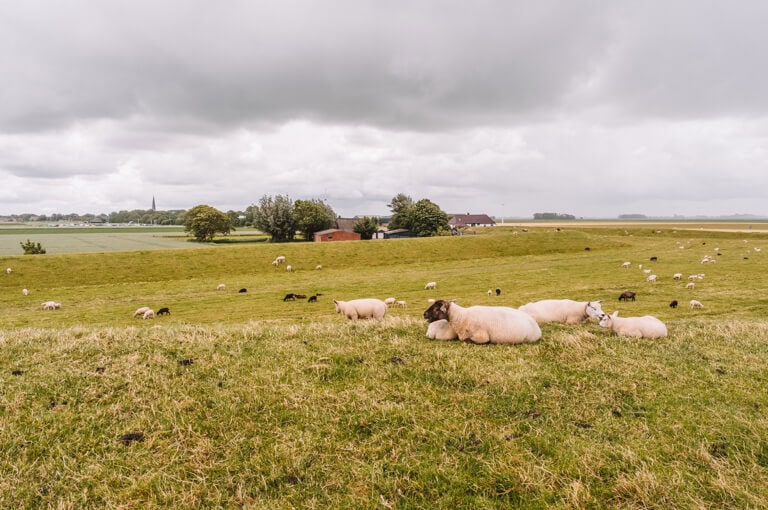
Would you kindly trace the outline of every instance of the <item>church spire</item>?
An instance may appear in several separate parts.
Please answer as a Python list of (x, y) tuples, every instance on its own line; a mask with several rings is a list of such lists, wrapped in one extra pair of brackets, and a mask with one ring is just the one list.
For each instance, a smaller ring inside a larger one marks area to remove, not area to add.
[(152, 203), (151, 210), (154, 211), (156, 210), (156, 206), (154, 194), (152, 198)]

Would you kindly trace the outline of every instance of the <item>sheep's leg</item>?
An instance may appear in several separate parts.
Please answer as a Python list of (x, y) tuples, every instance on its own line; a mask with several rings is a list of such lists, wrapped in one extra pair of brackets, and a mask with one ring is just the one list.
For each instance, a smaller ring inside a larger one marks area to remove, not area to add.
[(487, 333), (479, 333), (475, 335), (475, 338), (467, 338), (463, 340), (467, 343), (477, 344), (479, 345), (486, 344), (490, 344), (490, 339)]

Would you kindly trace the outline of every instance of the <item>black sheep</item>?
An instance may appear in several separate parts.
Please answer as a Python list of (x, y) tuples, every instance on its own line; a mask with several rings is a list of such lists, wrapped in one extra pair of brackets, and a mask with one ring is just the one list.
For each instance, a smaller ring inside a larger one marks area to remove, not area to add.
[(168, 307), (164, 307), (159, 309), (156, 315), (158, 316), (163, 315), (170, 315), (170, 312)]

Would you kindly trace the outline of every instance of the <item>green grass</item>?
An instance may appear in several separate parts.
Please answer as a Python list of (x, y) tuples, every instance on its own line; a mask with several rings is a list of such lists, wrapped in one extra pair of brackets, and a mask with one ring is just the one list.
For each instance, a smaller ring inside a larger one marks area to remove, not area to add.
[[(759, 234), (612, 228), (540, 228), (516, 235), (508, 228), (466, 237), (372, 242), (218, 245), (204, 249), (0, 258), (0, 269), (14, 267), (14, 274), (0, 276), (0, 508), (46, 507), (465, 508), (755, 508), (768, 506), (767, 345), (766, 252), (754, 252), (768, 237)], [(540, 343), (522, 346), (479, 346), (427, 340), (421, 315), (429, 297), (456, 297), (460, 304), (519, 304), (542, 298), (604, 299), (604, 310), (629, 315), (655, 314), (667, 323), (671, 336), (655, 341), (616, 338), (593, 323), (576, 326), (545, 325)], [(407, 310), (392, 310), (383, 322), (348, 323), (333, 313), (332, 299), (391, 295), (409, 302)], [(131, 320), (134, 308), (169, 306), (174, 315), (150, 321)], [(280, 300), (287, 291), (325, 293), (316, 304)], [(691, 292), (671, 278), (677, 272), (707, 274)], [(299, 271), (290, 274), (269, 265), (280, 253)], [(647, 283), (637, 264), (651, 266), (660, 277), (656, 285)], [(63, 302), (61, 311), (41, 311), (38, 304), (47, 298)], [(628, 289), (639, 293), (635, 303), (617, 303), (618, 293)], [(718, 264), (701, 266), (699, 260), (719, 246)], [(123, 445), (120, 435), (142, 432), (143, 440)], [(692, 296), (706, 304), (705, 310), (690, 310), (686, 304)], [(428, 280), (439, 282), (435, 294), (422, 289)], [(503, 296), (487, 297), (485, 290), (499, 286)], [(666, 306), (673, 297), (682, 303), (676, 311)], [(634, 262), (630, 271), (619, 268), (624, 259)], [(219, 281), (228, 284), (225, 292), (214, 290)]]

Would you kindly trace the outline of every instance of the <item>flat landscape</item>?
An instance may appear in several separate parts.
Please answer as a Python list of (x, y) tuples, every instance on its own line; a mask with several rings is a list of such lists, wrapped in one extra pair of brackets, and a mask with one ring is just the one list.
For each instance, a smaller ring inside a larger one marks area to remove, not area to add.
[[(148, 238), (199, 249), (128, 248), (91, 254), (80, 237), (61, 241), (73, 250), (82, 241), (81, 253), (0, 256), (0, 507), (101, 507), (400, 508), (755, 508), (768, 506), (768, 368), (768, 295), (768, 233), (758, 224), (702, 224), (543, 224), (506, 226), (457, 237), (330, 243), (237, 242), (202, 246), (148, 232)], [(430, 298), (456, 299), (459, 304), (518, 306), (537, 299), (603, 300), (603, 310), (626, 316), (652, 314), (666, 323), (670, 336), (656, 340), (617, 337), (594, 323), (542, 326), (543, 338), (536, 344), (482, 346), (426, 339), (422, 314)], [(333, 299), (391, 296), (408, 302), (406, 308), (392, 308), (383, 321), (348, 322), (334, 312)], [(133, 311), (142, 306), (170, 308), (171, 314), (150, 320), (132, 319)], [(97, 240), (105, 247), (122, 245), (126, 233), (70, 234)], [(288, 292), (319, 296), (316, 303), (282, 300)], [(283, 254), (293, 273), (269, 264)], [(638, 293), (635, 302), (617, 301), (625, 289)], [(49, 299), (61, 302), (60, 310), (43, 310), (40, 305)], [(685, 289), (689, 275), (700, 275), (693, 289)], [(704, 309), (688, 307), (691, 298), (704, 303)], [(423, 290), (427, 281), (437, 281), (436, 291)], [(647, 283), (647, 269), (658, 278)], [(499, 287), (500, 297), (485, 292)], [(704, 255), (717, 262), (701, 264)]]

